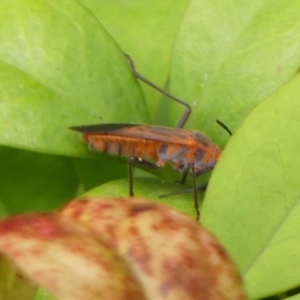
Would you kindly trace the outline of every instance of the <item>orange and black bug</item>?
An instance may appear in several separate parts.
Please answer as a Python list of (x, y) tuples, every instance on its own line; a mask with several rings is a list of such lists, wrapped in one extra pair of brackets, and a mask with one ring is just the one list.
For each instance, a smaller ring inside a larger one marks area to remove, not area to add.
[(124, 156), (129, 158), (129, 192), (130, 196), (134, 196), (133, 187), (132, 165), (135, 164), (155, 169), (163, 167), (165, 163), (170, 162), (175, 170), (186, 173), (189, 169), (192, 173), (193, 185), (194, 201), (197, 217), (199, 220), (199, 208), (196, 181), (196, 177), (212, 169), (215, 165), (221, 153), (220, 149), (203, 133), (199, 131), (189, 131), (182, 128), (188, 119), (191, 112), (191, 108), (189, 104), (173, 96), (152, 83), (136, 71), (130, 57), (128, 57), (135, 76), (161, 92), (170, 98), (187, 107), (176, 128), (172, 128), (152, 125), (128, 124), (104, 124), (80, 126), (71, 127), (70, 129), (81, 132), (89, 147), (94, 150), (111, 154)]

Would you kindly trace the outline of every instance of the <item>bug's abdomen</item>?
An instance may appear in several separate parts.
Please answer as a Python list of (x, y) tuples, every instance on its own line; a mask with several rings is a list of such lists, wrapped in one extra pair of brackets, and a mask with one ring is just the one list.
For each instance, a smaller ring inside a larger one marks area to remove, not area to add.
[(145, 160), (154, 160), (158, 159), (158, 148), (161, 143), (156, 141), (144, 139), (137, 139), (129, 137), (123, 137), (107, 135), (101, 135), (83, 134), (83, 138), (88, 142), (90, 148), (97, 151), (102, 152), (108, 153), (114, 155), (118, 155), (126, 157), (136, 157), (141, 158)]

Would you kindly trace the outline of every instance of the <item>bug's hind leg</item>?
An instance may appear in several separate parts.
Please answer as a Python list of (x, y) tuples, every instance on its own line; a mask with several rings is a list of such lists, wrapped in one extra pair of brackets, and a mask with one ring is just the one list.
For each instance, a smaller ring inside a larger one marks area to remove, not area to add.
[[(196, 178), (196, 174), (193, 164), (191, 167), (192, 176), (192, 180), (193, 184), (192, 188), (179, 190), (177, 191), (166, 194), (160, 195), (159, 198), (167, 197), (170, 196), (178, 194), (181, 194), (193, 192), (194, 198), (194, 207), (196, 211), (196, 220), (199, 220), (200, 218), (200, 210), (199, 205), (198, 192), (201, 191), (205, 190), (207, 186), (207, 183), (197, 187)], [(185, 178), (187, 176), (184, 174), (183, 178)]]

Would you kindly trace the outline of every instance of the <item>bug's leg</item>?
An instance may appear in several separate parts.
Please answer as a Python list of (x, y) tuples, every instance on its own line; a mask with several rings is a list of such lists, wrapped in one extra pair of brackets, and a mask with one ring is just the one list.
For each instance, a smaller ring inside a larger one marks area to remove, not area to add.
[(189, 170), (185, 171), (182, 177), (179, 181), (175, 182), (177, 183), (181, 185), (182, 185), (186, 182), (187, 174), (188, 176), (188, 171)]
[[(169, 194), (164, 194), (159, 196), (159, 198), (162, 198), (171, 196), (181, 194), (186, 194), (191, 193), (193, 192), (193, 188), (189, 188), (187, 189), (183, 189), (168, 193)], [(207, 184), (208, 183), (206, 183), (202, 185), (197, 187), (197, 192), (206, 190)]]
[(191, 167), (192, 177), (193, 186), (194, 200), (194, 205), (196, 212), (196, 220), (198, 221), (200, 217), (199, 205), (197, 189), (196, 182), (196, 174), (194, 166), (194, 163)]
[(161, 88), (146, 78), (138, 72), (137, 72), (133, 61), (129, 55), (125, 53), (124, 54), (128, 60), (133, 73), (135, 77), (147, 84), (161, 93), (167, 97), (173, 100), (182, 105), (186, 108), (176, 127), (178, 128), (182, 128), (184, 126), (188, 119), (192, 111), (191, 106), (186, 102), (174, 96)]
[(154, 169), (153, 170), (161, 168), (161, 167), (162, 166), (157, 163), (150, 162), (136, 157), (130, 157), (128, 160), (129, 181), (129, 193), (130, 197), (134, 197), (133, 178), (133, 169), (134, 165), (150, 169)]
[(129, 185), (129, 195), (130, 197), (134, 197), (134, 193), (133, 180), (133, 162), (131, 161), (135, 158), (130, 157), (128, 160), (128, 169)]

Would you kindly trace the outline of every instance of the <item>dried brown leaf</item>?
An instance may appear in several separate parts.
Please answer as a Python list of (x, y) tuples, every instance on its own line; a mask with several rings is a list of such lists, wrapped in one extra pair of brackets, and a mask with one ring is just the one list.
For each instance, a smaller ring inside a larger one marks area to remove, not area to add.
[(0, 249), (37, 283), (42, 285), (59, 299), (81, 300), (86, 299), (92, 300), (107, 299), (144, 299), (140, 291), (138, 283), (133, 279), (127, 267), (119, 257), (99, 239), (94, 238), (80, 223), (72, 222), (58, 214), (26, 214), (8, 219), (0, 223)]
[(42, 285), (60, 300), (99, 300), (103, 299), (124, 300), (146, 299), (151, 300), (192, 300), (196, 299), (211, 300), (242, 300), (246, 299), (241, 279), (234, 265), (223, 248), (212, 234), (194, 220), (167, 206), (135, 198), (85, 198), (72, 201), (58, 212), (51, 214), (27, 214), (10, 218), (0, 222), (0, 251), (12, 260), (35, 282)]

